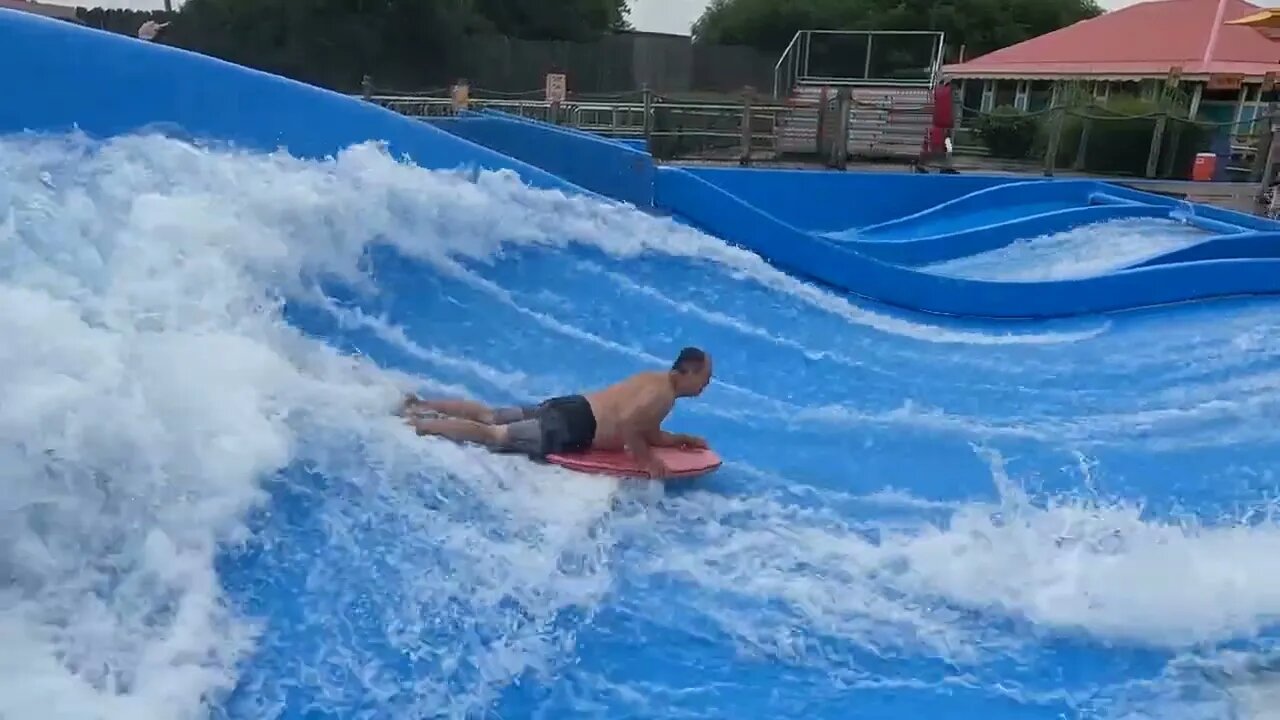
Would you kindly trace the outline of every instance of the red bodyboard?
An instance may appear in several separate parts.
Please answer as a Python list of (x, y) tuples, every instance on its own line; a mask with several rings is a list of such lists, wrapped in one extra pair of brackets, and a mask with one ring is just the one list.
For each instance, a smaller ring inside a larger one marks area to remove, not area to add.
[[(546, 456), (546, 461), (580, 472), (621, 477), (647, 477), (648, 473), (625, 451), (592, 449), (582, 453), (550, 454)], [(670, 470), (668, 477), (683, 478), (695, 477), (716, 470), (721, 464), (721, 459), (716, 453), (708, 449), (662, 447), (652, 449), (664, 462)]]

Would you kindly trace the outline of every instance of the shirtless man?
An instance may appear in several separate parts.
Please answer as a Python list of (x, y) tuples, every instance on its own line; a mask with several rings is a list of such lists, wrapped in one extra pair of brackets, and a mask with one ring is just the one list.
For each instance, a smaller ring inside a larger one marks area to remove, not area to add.
[[(666, 477), (669, 469), (649, 448), (683, 446), (705, 449), (707, 443), (697, 436), (669, 433), (659, 427), (679, 397), (697, 397), (712, 379), (712, 359), (699, 348), (684, 347), (669, 370), (641, 372), (594, 393), (549, 398), (535, 406), (492, 408), (467, 400), (424, 400), (409, 396), (401, 409), (420, 435), (439, 435), (456, 441), (482, 444), (499, 451), (519, 452), (538, 458), (554, 453), (583, 451), (590, 448), (627, 449), (655, 478)], [(424, 410), (449, 417), (419, 417)]]

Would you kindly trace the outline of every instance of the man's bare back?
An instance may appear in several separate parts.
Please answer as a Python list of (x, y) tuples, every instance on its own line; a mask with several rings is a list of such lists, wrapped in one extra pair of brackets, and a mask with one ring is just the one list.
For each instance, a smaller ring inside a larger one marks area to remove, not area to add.
[[(683, 446), (705, 448), (707, 443), (697, 436), (666, 432), (660, 428), (677, 398), (699, 396), (712, 377), (711, 357), (697, 348), (684, 348), (669, 371), (639, 372), (617, 383), (588, 394), (556, 397), (531, 407), (491, 408), (467, 400), (423, 400), (407, 398), (402, 409), (420, 434), (438, 435), (461, 441), (481, 443), (497, 449), (527, 453), (533, 456), (592, 448), (625, 449), (656, 478), (666, 476), (667, 468), (651, 448)], [(423, 418), (416, 415), (423, 409), (448, 416), (441, 418)]]
[(663, 421), (673, 408), (676, 395), (667, 372), (652, 371), (638, 373), (603, 389), (586, 395), (594, 413), (597, 424), (593, 447), (604, 449), (621, 449), (625, 444), (626, 425), (630, 423), (648, 434), (658, 432)]

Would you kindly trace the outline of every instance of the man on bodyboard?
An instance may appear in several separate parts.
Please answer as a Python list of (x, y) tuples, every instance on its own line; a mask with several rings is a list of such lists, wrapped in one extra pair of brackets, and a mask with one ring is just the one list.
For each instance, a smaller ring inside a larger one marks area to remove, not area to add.
[[(481, 444), (497, 451), (516, 452), (540, 459), (552, 454), (579, 453), (592, 449), (627, 450), (652, 479), (671, 474), (663, 459), (651, 449), (665, 447), (707, 448), (707, 443), (697, 436), (666, 432), (660, 428), (678, 398), (699, 396), (712, 378), (712, 358), (697, 347), (683, 348), (669, 370), (640, 372), (605, 388), (588, 394), (553, 397), (533, 406), (491, 408), (471, 400), (432, 400), (407, 397), (400, 410), (420, 435), (437, 435), (457, 441)], [(443, 417), (422, 416), (423, 412), (437, 413)]]

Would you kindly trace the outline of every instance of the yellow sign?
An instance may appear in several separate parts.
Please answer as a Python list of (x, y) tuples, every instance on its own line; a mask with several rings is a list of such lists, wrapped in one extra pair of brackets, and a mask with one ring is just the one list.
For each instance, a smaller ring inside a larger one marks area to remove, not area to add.
[(545, 92), (547, 101), (553, 103), (563, 103), (566, 97), (567, 89), (566, 76), (561, 73), (551, 73), (546, 75), (546, 79)]

